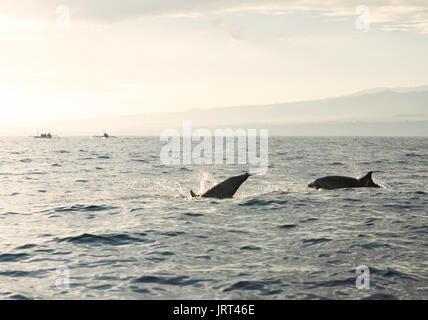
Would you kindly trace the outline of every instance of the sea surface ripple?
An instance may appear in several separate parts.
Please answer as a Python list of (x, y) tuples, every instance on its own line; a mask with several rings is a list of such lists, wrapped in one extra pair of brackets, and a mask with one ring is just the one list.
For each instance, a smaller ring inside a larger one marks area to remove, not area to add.
[[(428, 138), (376, 138), (372, 137), (314, 138), (271, 137), (269, 141), (269, 169), (265, 175), (251, 176), (240, 188), (234, 199), (222, 200), (209, 199), (191, 200), (188, 196), (189, 189), (207, 188), (215, 183), (248, 170), (250, 166), (236, 165), (166, 165), (160, 161), (160, 138), (146, 137), (33, 139), (29, 137), (0, 139), (0, 298), (7, 299), (428, 299), (428, 216)], [(381, 189), (314, 190), (306, 186), (316, 178), (331, 174), (357, 177), (374, 170), (374, 180), (382, 185)], [(356, 289), (356, 268), (361, 265), (368, 266), (370, 271), (370, 289)], [(58, 285), (65, 269), (69, 278), (69, 288)]]

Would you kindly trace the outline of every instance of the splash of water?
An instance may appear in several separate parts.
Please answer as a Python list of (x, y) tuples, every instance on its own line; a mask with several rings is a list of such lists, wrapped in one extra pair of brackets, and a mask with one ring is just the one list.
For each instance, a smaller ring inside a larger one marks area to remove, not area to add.
[(207, 185), (210, 186), (210, 187), (216, 184), (216, 182), (211, 174), (205, 171), (200, 171), (199, 174), (199, 181), (200, 185), (199, 189), (198, 194), (202, 194), (207, 190), (210, 188), (205, 186)]

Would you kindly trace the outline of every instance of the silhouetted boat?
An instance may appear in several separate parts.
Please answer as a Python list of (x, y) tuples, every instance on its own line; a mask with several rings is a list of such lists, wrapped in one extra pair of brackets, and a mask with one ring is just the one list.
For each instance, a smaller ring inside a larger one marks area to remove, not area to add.
[(36, 138), (51, 139), (52, 137), (51, 133), (42, 133), (39, 135), (38, 136), (38, 132), (36, 136), (33, 137)]
[(102, 136), (91, 136), (94, 138), (104, 138), (102, 139), (116, 138), (115, 136), (111, 136), (105, 132)]

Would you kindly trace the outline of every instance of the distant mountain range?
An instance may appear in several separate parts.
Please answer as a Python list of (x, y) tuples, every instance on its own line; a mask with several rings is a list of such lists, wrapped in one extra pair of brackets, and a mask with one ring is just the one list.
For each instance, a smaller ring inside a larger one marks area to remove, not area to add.
[[(147, 135), (158, 136), (164, 128), (175, 128), (181, 131), (183, 120), (191, 120), (193, 128), (206, 128), (210, 129), (219, 128), (269, 128), (269, 135), (350, 135), (365, 136), (369, 135), (382, 136), (428, 136), (428, 86), (410, 88), (395, 88), (391, 89), (383, 88), (361, 91), (351, 95), (316, 100), (262, 105), (253, 105), (205, 109), (194, 109), (183, 112), (150, 114), (67, 121), (46, 125), (55, 133), (61, 135), (84, 135), (101, 134), (104, 129), (114, 135)], [(17, 130), (0, 130), (1, 135), (25, 134), (23, 128)], [(28, 134), (32, 134), (36, 128), (25, 128)]]
[(386, 87), (370, 89), (358, 91), (358, 92), (353, 95), (360, 95), (364, 94), (377, 93), (386, 91), (390, 91), (402, 93), (428, 91), (428, 86), (419, 86), (417, 87), (400, 87), (390, 88)]

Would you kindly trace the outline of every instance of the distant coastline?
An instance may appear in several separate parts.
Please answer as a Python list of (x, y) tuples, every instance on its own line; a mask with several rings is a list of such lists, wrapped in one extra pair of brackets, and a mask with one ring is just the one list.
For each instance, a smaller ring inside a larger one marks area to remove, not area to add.
[(269, 128), (269, 135), (286, 136), (428, 136), (428, 89), (423, 86), (412, 88), (399, 88), (386, 90), (376, 89), (361, 92), (356, 94), (317, 100), (260, 105), (223, 107), (207, 109), (193, 109), (183, 112), (146, 114), (110, 117), (102, 117), (89, 119), (71, 120), (14, 128), (0, 128), (0, 136), (23, 136), (28, 135), (40, 128), (47, 127), (62, 136), (91, 136), (104, 130), (105, 128), (119, 136), (159, 136), (162, 130), (169, 128), (180, 128), (184, 120), (190, 120), (194, 128), (205, 128), (209, 129), (218, 128)]

